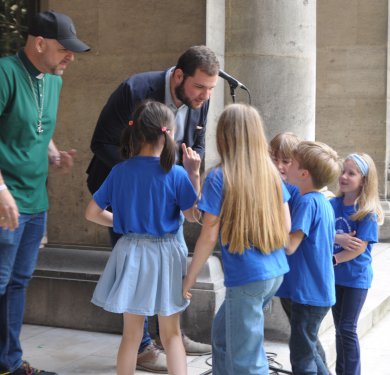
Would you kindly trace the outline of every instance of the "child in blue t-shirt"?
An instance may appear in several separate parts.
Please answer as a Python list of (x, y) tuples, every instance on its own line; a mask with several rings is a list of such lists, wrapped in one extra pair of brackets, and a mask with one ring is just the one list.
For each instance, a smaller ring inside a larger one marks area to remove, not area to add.
[[(197, 211), (194, 206), (199, 188), (199, 177), (200, 157), (196, 152), (182, 144), (183, 156), (183, 164), (187, 166), (188, 174), (183, 167), (175, 165), (175, 145), (173, 134), (175, 121), (173, 113), (163, 104), (147, 100), (138, 107), (121, 138), (121, 154), (126, 160), (114, 167), (87, 207), (86, 219), (105, 226), (113, 226), (114, 232), (123, 234), (115, 246), (94, 293), (92, 302), (108, 311), (123, 314), (124, 322), (123, 334), (117, 357), (117, 374), (127, 374), (135, 372), (138, 349), (143, 333), (145, 316), (158, 314), (161, 340), (166, 353), (169, 373), (176, 374), (186, 374), (186, 358), (179, 323), (179, 313), (187, 307), (188, 303), (182, 296), (182, 279), (186, 271), (186, 251), (177, 240), (175, 234), (180, 226), (180, 210), (188, 220), (193, 221)], [(112, 213), (105, 209), (112, 206)]]
[[(287, 180), (287, 173), (292, 163), (294, 152), (301, 141), (300, 138), (293, 133), (289, 132), (282, 132), (273, 137), (270, 143), (270, 151), (271, 157), (281, 176), (291, 196), (290, 200), (288, 201), (290, 212), (293, 212), (295, 206), (300, 198), (300, 193), (298, 187), (289, 183)], [(291, 286), (293, 289), (295, 285), (291, 285), (285, 281), (275, 295), (280, 298), (281, 305), (290, 323), (291, 320), (291, 305), (290, 294), (289, 290)], [(325, 365), (327, 367), (326, 355), (319, 339), (316, 346), (322, 361)], [(288, 263), (291, 257), (287, 257)]]
[(330, 203), (320, 191), (324, 187), (336, 179), (340, 172), (340, 167), (337, 153), (327, 145), (319, 142), (304, 141), (294, 150), (292, 163), (287, 172), (287, 180), (292, 184), (298, 187), (301, 194), (300, 199), (296, 203), (291, 214), (292, 224), (289, 244), (286, 248), (287, 254), (291, 255), (289, 259), (290, 272), (286, 274), (281, 288), (288, 292), (284, 297), (291, 299), (291, 332), (289, 344), (292, 370), (294, 374), (315, 374), (328, 375), (328, 371), (317, 349), (318, 333), (321, 322), (335, 301), (334, 282), (334, 273), (332, 261), (333, 247), (335, 232), (334, 226), (335, 222), (334, 214)]
[(379, 200), (377, 171), (374, 163), (369, 155), (355, 153), (348, 155), (343, 164), (343, 170), (339, 178), (339, 195), (331, 201), (336, 217), (336, 235), (333, 258), (335, 267), (336, 303), (332, 308), (333, 317), (336, 331), (336, 348), (337, 352), (336, 371), (337, 375), (352, 374), (361, 374), (360, 353), (359, 342), (357, 332), (357, 322), (373, 277), (371, 252), (373, 244), (378, 241), (378, 224), (383, 223), (383, 214)]
[(186, 278), (183, 284), (183, 294), (185, 298), (192, 298), (189, 290), (196, 281), (196, 277), (212, 251), (219, 237), (222, 253), (226, 291), (225, 299), (214, 319), (212, 331), (213, 375), (242, 375), (253, 374), (268, 375), (269, 371), (267, 358), (264, 349), (264, 320), (263, 309), (272, 298), (289, 268), (283, 248), (287, 242), (290, 220), (287, 201), (289, 196), (269, 155), (261, 118), (257, 111), (253, 107), (242, 104), (228, 105), (221, 115), (217, 127), (217, 147), (221, 160), (220, 165), (210, 171), (204, 183), (198, 208), (203, 211), (203, 227), (195, 248), (194, 255)]

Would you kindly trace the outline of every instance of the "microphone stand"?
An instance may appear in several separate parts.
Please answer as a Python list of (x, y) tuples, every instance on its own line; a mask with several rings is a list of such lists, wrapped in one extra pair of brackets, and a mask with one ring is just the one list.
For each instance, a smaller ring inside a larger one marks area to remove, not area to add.
[(230, 92), (230, 93), (233, 103), (235, 103), (235, 90), (237, 86), (237, 85), (234, 84), (229, 82)]

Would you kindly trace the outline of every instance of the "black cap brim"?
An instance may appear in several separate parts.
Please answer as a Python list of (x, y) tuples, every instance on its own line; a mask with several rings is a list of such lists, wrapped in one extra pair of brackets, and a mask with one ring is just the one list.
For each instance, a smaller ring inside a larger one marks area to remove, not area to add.
[(90, 48), (88, 45), (76, 38), (70, 38), (72, 39), (67, 39), (57, 40), (62, 46), (69, 50), (73, 52), (86, 52), (90, 50)]

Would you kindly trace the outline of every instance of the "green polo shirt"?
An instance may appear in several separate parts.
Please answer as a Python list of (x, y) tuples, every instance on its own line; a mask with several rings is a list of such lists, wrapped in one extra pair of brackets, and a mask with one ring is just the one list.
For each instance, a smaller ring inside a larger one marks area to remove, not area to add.
[[(59, 98), (62, 82), (61, 76), (46, 74), (42, 75), (27, 58), (21, 49), (19, 53), (20, 59), (16, 56), (11, 56), (0, 58), (0, 169), (6, 184), (17, 204), (20, 213), (31, 214), (46, 211), (48, 207), (48, 199), (46, 185), (48, 170), (48, 145), (52, 137), (55, 128)], [(37, 125), (39, 120), (36, 98), (39, 106), (43, 98), (42, 133), (37, 133)], [(31, 81), (35, 91), (36, 99), (32, 91)], [(21, 60), (29, 73), (23, 68)], [(30, 83), (27, 73), (32, 78)]]

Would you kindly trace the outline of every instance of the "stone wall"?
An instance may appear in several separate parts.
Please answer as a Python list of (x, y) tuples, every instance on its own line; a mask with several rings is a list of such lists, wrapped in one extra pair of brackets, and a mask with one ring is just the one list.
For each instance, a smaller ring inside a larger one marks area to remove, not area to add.
[(388, 6), (388, 0), (346, 0), (342, 1), (332, 0), (318, 0), (317, 5), (317, 68), (316, 111), (316, 138), (334, 147), (342, 156), (355, 151), (368, 153), (375, 161), (378, 171), (380, 181), (379, 185), (382, 197), (385, 197), (387, 148), (386, 141), (387, 135), (386, 112), (387, 80)]

